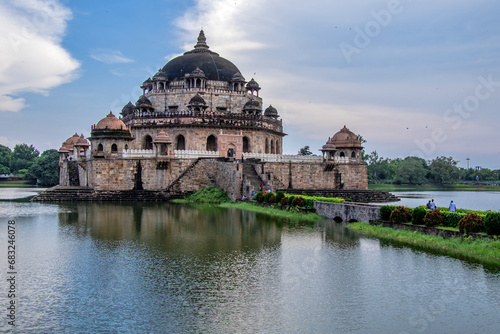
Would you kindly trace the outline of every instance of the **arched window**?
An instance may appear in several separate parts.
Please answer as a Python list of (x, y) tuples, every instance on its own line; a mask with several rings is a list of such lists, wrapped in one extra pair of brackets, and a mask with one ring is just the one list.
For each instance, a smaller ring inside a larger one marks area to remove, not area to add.
[(177, 138), (176, 143), (176, 149), (179, 150), (185, 150), (185, 139), (183, 135), (179, 135)]
[(247, 137), (243, 137), (243, 151), (244, 153), (248, 153), (252, 152), (250, 150), (249, 139)]
[(161, 82), (159, 84), (159, 90), (164, 90), (165, 89), (164, 84), (165, 83)]
[(117, 146), (114, 142), (114, 144), (112, 144), (111, 148), (111, 152), (114, 153), (116, 153), (118, 150)]
[(345, 153), (343, 152), (344, 151), (340, 152), (339, 156), (341, 157), (345, 157)]
[(265, 140), (265, 153), (268, 154), (269, 152), (269, 143), (267, 137)]
[(357, 153), (353, 152), (352, 151), (351, 158), (356, 158), (356, 154)]
[(103, 152), (103, 145), (100, 143), (97, 148), (98, 153), (99, 152)]
[(276, 145), (275, 150), (276, 148), (276, 154), (281, 154), (281, 150), (279, 144), (279, 140), (276, 140), (275, 145)]
[(270, 153), (273, 154), (275, 154), (275, 149), (274, 140), (271, 139), (270, 143), (271, 145), (270, 144), (271, 148)]
[(143, 140), (143, 149), (150, 150), (154, 149), (153, 148), (153, 141), (151, 136), (150, 135), (146, 135)]
[(128, 150), (128, 145), (126, 144), (124, 148), (126, 150)]
[(207, 139), (206, 148), (207, 151), (217, 151), (217, 139), (214, 135), (210, 135)]

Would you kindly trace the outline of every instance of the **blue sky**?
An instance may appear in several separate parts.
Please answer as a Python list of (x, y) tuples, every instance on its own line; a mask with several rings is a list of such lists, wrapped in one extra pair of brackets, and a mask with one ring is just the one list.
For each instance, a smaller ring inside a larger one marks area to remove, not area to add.
[(12, 147), (18, 143), (34, 144), (40, 150), (59, 148), (62, 142), (76, 132), (89, 136), (91, 127), (112, 110), (116, 115), (129, 100), (135, 102), (141, 93), (139, 86), (170, 59), (193, 47), (200, 28), (204, 29), (210, 48), (233, 62), (249, 81), (253, 76), (260, 85), (265, 107), (272, 104), (282, 116), (285, 128), (284, 152), (294, 154), (306, 144), (315, 152), (344, 125), (365, 138), (367, 152), (376, 150), (380, 156), (392, 158), (414, 155), (430, 160), (438, 156), (453, 156), (463, 168), (469, 156), (471, 165), (500, 169), (500, 112), (500, 24), (498, 20), (499, 1), (422, 0), (350, 1), (324, 0), (298, 1), (256, 0), (252, 1), (226, 0), (173, 1), (167, 0), (133, 1), (5, 0), (0, 4), (0, 144)]

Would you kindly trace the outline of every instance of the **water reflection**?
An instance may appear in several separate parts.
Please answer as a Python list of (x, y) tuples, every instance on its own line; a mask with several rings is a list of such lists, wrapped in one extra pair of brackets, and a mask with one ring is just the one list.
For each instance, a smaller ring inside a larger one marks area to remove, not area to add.
[(94, 239), (111, 240), (132, 240), (156, 244), (161, 249), (173, 251), (186, 250), (190, 252), (209, 253), (219, 251), (229, 251), (259, 248), (263, 246), (280, 245), (280, 224), (276, 224), (277, 219), (266, 215), (234, 209), (226, 209), (214, 207), (201, 207), (195, 208), (183, 205), (152, 203), (130, 205), (118, 204), (81, 203), (65, 207), (69, 209), (59, 213), (59, 221), (62, 227), (70, 227), (67, 232), (82, 236), (89, 235)]

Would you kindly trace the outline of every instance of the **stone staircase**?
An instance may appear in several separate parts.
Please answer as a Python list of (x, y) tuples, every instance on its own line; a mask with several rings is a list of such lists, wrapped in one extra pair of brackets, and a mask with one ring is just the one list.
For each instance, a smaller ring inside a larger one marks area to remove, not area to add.
[(170, 194), (173, 193), (177, 194), (180, 192), (176, 191), (175, 191), (174, 187), (181, 182), (184, 177), (192, 170), (193, 170), (195, 166), (199, 163), (201, 159), (199, 158), (193, 162), (182, 174), (176, 179), (166, 188), (165, 192)]
[[(264, 181), (256, 171), (253, 165), (253, 161), (249, 160), (245, 160), (242, 164), (243, 170), (243, 177), (244, 179), (242, 193), (248, 197), (253, 191), (258, 192), (261, 184), (265, 185)], [(248, 193), (245, 188), (245, 187), (248, 187)]]
[(30, 200), (33, 202), (65, 202), (88, 201), (103, 201), (126, 202), (149, 201), (165, 201), (183, 196), (180, 194), (174, 196), (165, 192), (159, 191), (136, 190), (120, 191), (96, 191), (91, 188), (84, 187), (62, 186), (55, 186), (44, 191)]

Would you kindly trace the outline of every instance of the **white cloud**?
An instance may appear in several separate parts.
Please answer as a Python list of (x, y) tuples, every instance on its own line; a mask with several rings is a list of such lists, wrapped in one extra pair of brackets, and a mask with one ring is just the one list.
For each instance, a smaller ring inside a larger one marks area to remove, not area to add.
[(72, 12), (55, 0), (13, 0), (0, 3), (0, 47), (1, 51), (0, 56), (0, 111), (18, 111), (25, 107), (25, 99), (18, 95), (24, 92), (46, 93), (50, 89), (73, 80), (77, 76), (76, 71), (80, 65), (60, 44), (66, 28), (66, 22), (72, 18)]
[[(254, 77), (260, 85), (265, 108), (271, 103), (282, 116), (286, 131), (290, 134), (284, 142), (299, 142), (291, 137), (300, 136), (303, 143), (300, 147), (312, 142), (323, 143), (345, 124), (368, 140), (369, 146), (379, 151), (385, 149), (400, 153), (417, 149), (415, 140), (424, 140), (430, 136), (429, 131), (439, 127), (446, 132), (447, 140), (436, 144), (435, 153), (455, 152), (457, 148), (471, 149), (464, 137), (465, 125), (459, 130), (449, 129), (450, 124), (443, 121), (445, 110), (473, 93), (479, 76), (488, 77), (491, 73), (496, 82), (500, 82), (500, 75), (498, 38), (500, 30), (494, 13), (500, 9), (497, 1), (481, 0), (480, 4), (464, 1), (443, 0), (439, 2), (400, 0), (401, 10), (391, 16), (390, 22), (370, 37), (370, 43), (354, 54), (351, 63), (347, 62), (340, 48), (342, 42), (354, 44), (355, 28), (365, 29), (369, 21), (377, 22), (372, 12), (379, 13), (388, 9), (389, 0), (374, 0), (359, 2), (333, 1), (300, 1), (256, 0), (252, 1), (218, 0), (198, 0), (192, 8), (175, 22), (182, 31), (183, 49), (191, 49), (195, 43), (199, 29), (203, 28), (210, 48), (233, 62), (247, 79)], [(495, 107), (500, 101), (500, 88), (495, 87), (495, 92), (467, 122), (473, 122), (481, 141), (482, 151), (493, 150), (500, 137), (493, 130), (494, 121), (500, 121)], [(287, 151), (297, 151), (298, 146)]]
[(15, 145), (22, 144), (22, 142), (16, 139), (10, 139), (4, 136), (0, 136), (0, 145), (3, 145), (8, 147), (12, 150), (14, 149)]
[(126, 63), (130, 63), (135, 61), (123, 55), (121, 51), (117, 50), (105, 49), (101, 48), (99, 49), (95, 49), (91, 51), (90, 57), (97, 61), (102, 62), (107, 64)]

